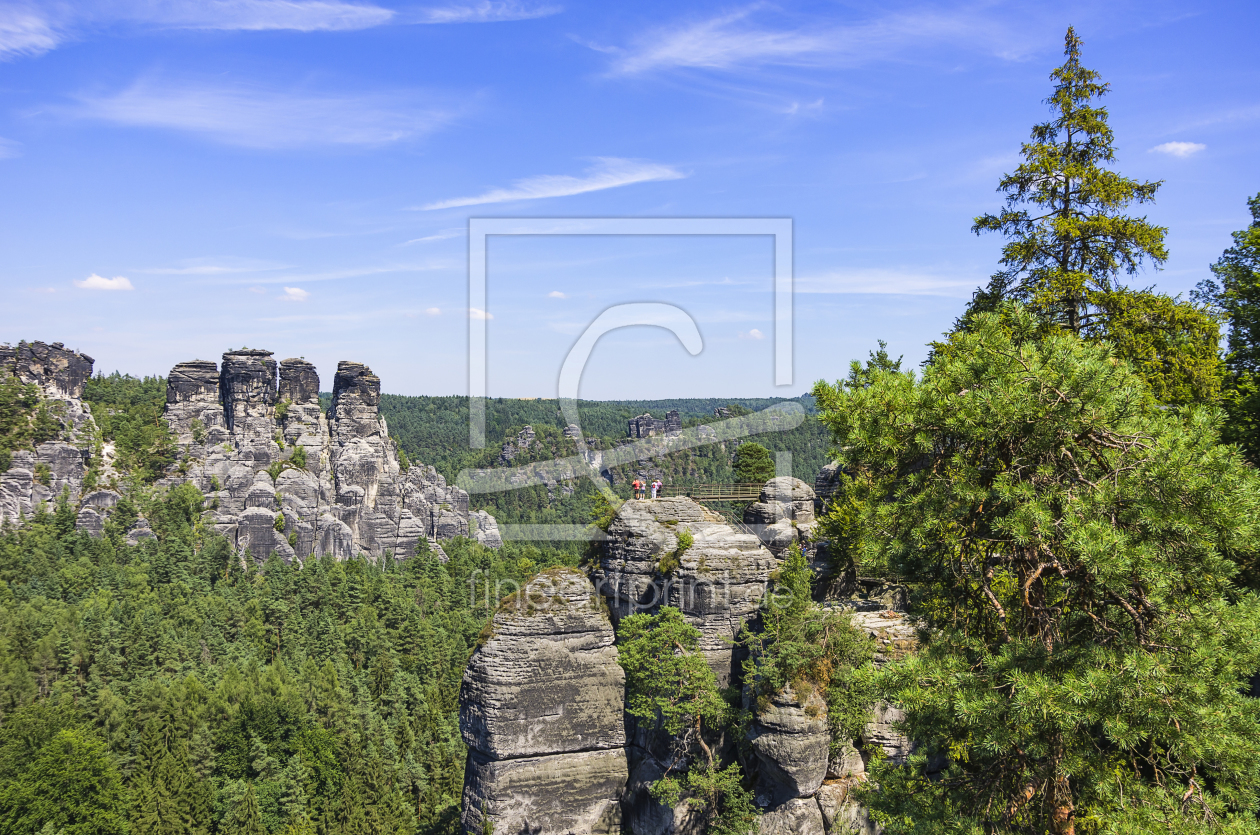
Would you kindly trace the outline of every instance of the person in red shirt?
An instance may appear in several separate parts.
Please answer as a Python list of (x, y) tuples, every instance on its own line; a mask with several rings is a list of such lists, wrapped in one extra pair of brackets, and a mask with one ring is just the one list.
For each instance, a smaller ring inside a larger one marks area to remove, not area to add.
[(642, 484), (640, 480), (636, 478), (632, 483), (633, 497), (636, 500), (640, 498)]

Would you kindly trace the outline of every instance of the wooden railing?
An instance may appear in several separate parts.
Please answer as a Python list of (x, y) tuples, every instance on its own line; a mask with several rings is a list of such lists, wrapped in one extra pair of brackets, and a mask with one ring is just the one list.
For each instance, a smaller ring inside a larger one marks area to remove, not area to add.
[(699, 502), (748, 501), (756, 501), (759, 497), (763, 485), (759, 483), (716, 483), (712, 484), (698, 484), (685, 487), (665, 487), (663, 491), (663, 497), (684, 496)]

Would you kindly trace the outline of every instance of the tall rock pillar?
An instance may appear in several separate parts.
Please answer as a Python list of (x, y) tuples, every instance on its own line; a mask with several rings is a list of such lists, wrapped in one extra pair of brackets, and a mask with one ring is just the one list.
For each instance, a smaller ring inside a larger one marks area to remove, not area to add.
[(487, 818), (496, 832), (547, 835), (603, 833), (614, 835), (620, 831), (620, 802), (627, 780), (623, 710), (624, 674), (618, 663), (612, 626), (589, 580), (577, 569), (553, 569), (537, 577), (501, 605), (492, 622), (490, 636), (469, 661), (460, 692), (460, 727), (470, 750), (465, 774), (462, 823), (467, 835), (482, 835)]

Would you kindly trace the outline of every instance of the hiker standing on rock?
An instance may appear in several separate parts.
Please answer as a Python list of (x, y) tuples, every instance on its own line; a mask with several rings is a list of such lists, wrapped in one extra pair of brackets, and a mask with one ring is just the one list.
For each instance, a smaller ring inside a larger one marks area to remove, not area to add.
[(655, 500), (658, 496), (658, 492), (663, 486), (662, 482), (658, 478), (652, 482), (651, 487), (651, 498)]
[(637, 478), (633, 480), (632, 485), (633, 496), (636, 500), (640, 498), (641, 486), (641, 481)]

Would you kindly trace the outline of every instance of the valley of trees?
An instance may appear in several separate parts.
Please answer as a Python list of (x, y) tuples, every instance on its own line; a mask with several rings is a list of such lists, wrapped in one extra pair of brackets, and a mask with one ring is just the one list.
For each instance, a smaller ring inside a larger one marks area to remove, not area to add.
[[(810, 482), (821, 463), (838, 458), (842, 484), (820, 521), (835, 575), (902, 583), (920, 628), (918, 653), (875, 669), (870, 644), (839, 612), (816, 605), (812, 566), (793, 548), (774, 578), (780, 601), (739, 637), (748, 657), (739, 689), (722, 690), (696, 650), (698, 632), (671, 609), (624, 619), (618, 634), (632, 717), (662, 722), (674, 735), (684, 766), (652, 786), (658, 799), (692, 798), (707, 833), (741, 835), (757, 827), (758, 813), (741, 766), (714, 753), (748, 721), (745, 705), (792, 682), (822, 694), (835, 743), (854, 738), (875, 699), (901, 705), (917, 749), (904, 765), (873, 757), (861, 798), (888, 835), (1260, 833), (1260, 216), (1260, 193), (1249, 201), (1251, 217), (1189, 300), (1131, 284), (1141, 268), (1165, 262), (1165, 230), (1132, 211), (1154, 200), (1161, 185), (1119, 175), (1101, 78), (1082, 64), (1080, 40), (1068, 30), (1063, 65), (1053, 71), (1048, 121), (1035, 126), (1017, 168), (998, 185), (1005, 205), (974, 220), (972, 231), (1003, 236), (1001, 263), (919, 369), (903, 369), (882, 343), (843, 378), (814, 386), (806, 423), (794, 431), (686, 451), (655, 462), (669, 483), (757, 480), (773, 472), (774, 451), (792, 451), (794, 474)], [(161, 415), (163, 379), (95, 377), (85, 398), (130, 477), (102, 538), (75, 531), (75, 510), (64, 500), (0, 534), (0, 831), (22, 835), (450, 835), (456, 832), (465, 755), (455, 711), (461, 673), (497, 603), (492, 583), (579, 562), (578, 550), (509, 543), (496, 552), (462, 539), (445, 543), (446, 565), (424, 550), (408, 561), (243, 561), (202, 520), (202, 497), (189, 485), (159, 492), (150, 485), (175, 460)], [(493, 465), (504, 443), (530, 424), (538, 439), (514, 466), (573, 454), (554, 400), (495, 400), (487, 403), (487, 450), (469, 450), (466, 399), (384, 396), (381, 409), (402, 452), (453, 480), (461, 469)], [(612, 507), (580, 480), (568, 495), (561, 484), (472, 498), (504, 522), (610, 522)], [(687, 426), (712, 421), (714, 407), (761, 409), (775, 400), (583, 402), (584, 430), (593, 447), (610, 448), (624, 439), (628, 418), (678, 408)], [(0, 383), (0, 461), (58, 433), (57, 419), (27, 387)], [(157, 538), (128, 546), (124, 530), (142, 512)], [(612, 473), (624, 497), (630, 464)]]

